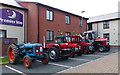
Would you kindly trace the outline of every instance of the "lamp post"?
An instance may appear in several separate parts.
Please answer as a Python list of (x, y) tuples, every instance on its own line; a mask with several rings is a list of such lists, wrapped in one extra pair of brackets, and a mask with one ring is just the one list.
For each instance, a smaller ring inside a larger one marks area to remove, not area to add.
[(81, 11), (82, 16), (81, 15), (81, 20), (80, 25), (82, 28), (83, 24), (83, 16), (82, 18), (83, 14), (85, 11)]

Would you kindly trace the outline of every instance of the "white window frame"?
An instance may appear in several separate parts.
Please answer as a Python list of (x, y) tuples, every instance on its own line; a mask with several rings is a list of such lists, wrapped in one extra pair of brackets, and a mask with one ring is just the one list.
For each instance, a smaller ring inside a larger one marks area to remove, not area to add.
[(67, 15), (66, 14), (65, 19), (66, 24), (70, 24), (70, 16)]
[(46, 13), (46, 19), (50, 21), (53, 21), (53, 16), (54, 18), (53, 13), (53, 11), (47, 10)]

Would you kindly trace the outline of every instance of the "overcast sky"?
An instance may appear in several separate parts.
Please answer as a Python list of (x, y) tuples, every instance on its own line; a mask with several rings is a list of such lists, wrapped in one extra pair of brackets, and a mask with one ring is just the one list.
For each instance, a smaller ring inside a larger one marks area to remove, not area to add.
[[(90, 17), (106, 14), (116, 12), (118, 11), (118, 3), (120, 0), (20, 0), (23, 1), (28, 1), (39, 2), (50, 6), (64, 10), (75, 14), (84, 16), (85, 17)], [(81, 15), (81, 11), (86, 11), (82, 14)]]

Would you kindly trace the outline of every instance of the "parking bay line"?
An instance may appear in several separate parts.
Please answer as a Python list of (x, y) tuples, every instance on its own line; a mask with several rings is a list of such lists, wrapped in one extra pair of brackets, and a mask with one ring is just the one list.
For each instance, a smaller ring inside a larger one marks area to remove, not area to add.
[(106, 55), (111, 53), (99, 53), (97, 54), (102, 55), (106, 54)]
[(7, 65), (5, 65), (5, 67), (11, 70), (23, 75), (28, 75), (18, 70), (11, 67)]
[(85, 56), (104, 56), (102, 55), (82, 55)]
[[(68, 68), (72, 68), (72, 66), (68, 66), (59, 64), (53, 63), (49, 62), (51, 63), (47, 63), (49, 64), (58, 66)], [(38, 60), (36, 60), (39, 62), (42, 62)]]
[(92, 61), (87, 59), (82, 59), (74, 58), (68, 58), (71, 59), (76, 60), (87, 61)]

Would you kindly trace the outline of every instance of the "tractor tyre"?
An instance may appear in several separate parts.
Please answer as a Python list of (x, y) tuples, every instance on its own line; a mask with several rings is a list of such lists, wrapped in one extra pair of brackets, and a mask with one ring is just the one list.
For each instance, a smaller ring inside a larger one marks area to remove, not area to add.
[(29, 55), (25, 55), (23, 59), (24, 66), (27, 68), (31, 68), (32, 62), (32, 61)]
[(75, 51), (73, 50), (70, 51), (71, 56), (69, 57), (74, 58), (75, 56)]
[(75, 53), (79, 56), (81, 56), (83, 52), (81, 51), (83, 50), (79, 50), (79, 52)]
[(105, 47), (104, 45), (100, 45), (98, 48), (99, 52), (104, 52), (106, 48)]
[(91, 49), (89, 46), (89, 53), (91, 54), (95, 53), (95, 49), (92, 45)]
[(106, 47), (106, 51), (110, 51), (110, 45), (107, 45)]
[(85, 54), (89, 54), (89, 46), (84, 46), (83, 53)]
[(49, 60), (48, 54), (46, 53), (42, 54), (44, 55), (44, 59), (43, 57), (41, 60), (43, 64), (48, 64)]
[(52, 48), (48, 49), (48, 56), (51, 61), (58, 61), (59, 57), (59, 49), (54, 47), (50, 47)]
[(95, 53), (95, 50), (93, 50), (89, 52), (92, 54)]
[(7, 55), (8, 53), (9, 63), (14, 65), (18, 63), (19, 59), (19, 49), (15, 44), (11, 44), (8, 48)]

